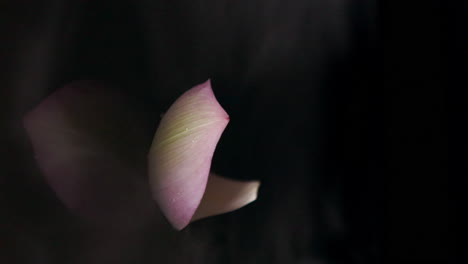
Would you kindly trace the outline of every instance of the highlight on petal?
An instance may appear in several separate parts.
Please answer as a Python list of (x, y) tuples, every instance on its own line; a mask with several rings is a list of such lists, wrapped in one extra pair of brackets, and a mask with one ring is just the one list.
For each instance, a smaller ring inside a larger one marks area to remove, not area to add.
[(206, 189), (203, 198), (192, 219), (193, 221), (207, 217), (229, 212), (236, 210), (256, 200), (258, 191), (260, 185), (260, 181), (239, 181), (221, 177), (213, 173), (211, 173), (209, 177)]
[[(145, 169), (147, 148), (150, 138), (139, 114), (134, 112), (125, 96), (94, 82), (81, 81), (68, 85), (52, 94), (26, 115), (23, 121), (26, 131), (31, 141), (37, 162), (49, 185), (68, 209), (93, 224), (113, 224), (122, 229), (126, 224), (138, 226), (138, 220), (142, 220), (148, 212), (152, 212), (152, 201), (144, 175)], [(130, 222), (128, 215), (133, 215)]]
[(153, 196), (162, 211), (174, 228), (179, 230), (183, 228), (190, 222), (202, 199), (206, 186), (214, 151), (222, 133), (229, 122), (229, 118), (227, 114), (217, 101), (212, 90), (210, 80), (192, 88), (179, 97), (164, 115), (156, 132), (149, 155), (149, 173)]

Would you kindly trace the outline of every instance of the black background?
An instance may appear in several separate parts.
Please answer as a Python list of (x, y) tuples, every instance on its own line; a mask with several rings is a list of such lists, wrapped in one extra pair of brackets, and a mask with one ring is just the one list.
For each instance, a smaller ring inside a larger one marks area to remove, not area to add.
[[(453, 206), (448, 195), (448, 140), (445, 115), (446, 95), (442, 85), (442, 37), (444, 30), (441, 15), (443, 8), (435, 0), (415, 4), (392, 2), (329, 0), (179, 1), (84, 1), (1, 1), (0, 6), (0, 126), (1, 130), (0, 209), (0, 263), (345, 263), (460, 262), (448, 237), (449, 215)], [(82, 228), (66, 211), (42, 179), (33, 162), (31, 148), (21, 127), (21, 117), (53, 91), (74, 80), (101, 80), (123, 91), (142, 105), (148, 118), (154, 116), (153, 132), (156, 127), (158, 118), (182, 92), (211, 77), (216, 96), (231, 117), (231, 122), (220, 143), (213, 162), (213, 169), (228, 177), (243, 179), (260, 179), (262, 183), (258, 201), (239, 211), (195, 223), (178, 234), (166, 225), (142, 230), (131, 239), (101, 235), (101, 231), (86, 230), (88, 235), (80, 235)]]

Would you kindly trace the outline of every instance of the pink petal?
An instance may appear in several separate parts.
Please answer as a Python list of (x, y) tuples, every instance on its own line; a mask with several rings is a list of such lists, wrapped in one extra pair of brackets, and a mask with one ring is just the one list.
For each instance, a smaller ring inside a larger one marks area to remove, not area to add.
[(229, 121), (228, 115), (216, 100), (211, 87), (210, 80), (191, 89), (178, 98), (163, 117), (154, 137), (149, 156), (149, 173), (153, 196), (159, 205), (162, 211), (172, 225), (179, 230), (185, 227), (191, 220), (200, 203), (204, 193), (210, 169), (212, 157), (220, 137)]
[(137, 115), (130, 109), (128, 100), (122, 95), (91, 82), (80, 82), (64, 87), (51, 95), (24, 117), (24, 125), (31, 140), (38, 164), (49, 184), (63, 203), (73, 212), (94, 223), (108, 223), (111, 219), (117, 225), (124, 224), (131, 214), (134, 222), (146, 212), (151, 210), (150, 190), (146, 191), (144, 174), (146, 149), (148, 142), (145, 130)]

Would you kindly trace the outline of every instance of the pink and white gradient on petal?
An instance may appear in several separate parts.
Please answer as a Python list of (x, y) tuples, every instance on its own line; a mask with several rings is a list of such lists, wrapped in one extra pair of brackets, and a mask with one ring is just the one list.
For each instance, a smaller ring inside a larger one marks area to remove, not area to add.
[[(208, 187), (215, 189), (219, 187), (227, 189), (231, 186), (240, 191), (239, 185), (248, 184), (247, 192), (215, 192), (206, 190), (209, 176), (212, 158), (217, 144), (229, 121), (229, 117), (214, 96), (210, 80), (192, 88), (178, 98), (163, 117), (154, 138), (149, 155), (149, 175), (153, 196), (164, 214), (171, 224), (178, 230), (182, 229), (192, 221), (205, 217), (218, 214), (237, 209), (255, 200), (259, 182), (237, 182), (230, 184), (231, 180), (210, 181)], [(205, 194), (212, 198), (207, 199), (204, 195)]]
[[(80, 81), (70, 84), (58, 90), (50, 95), (24, 117), (24, 125), (33, 147), (38, 165), (47, 181), (58, 197), (73, 213), (92, 223), (121, 229), (125, 227), (134, 228), (153, 219), (154, 205), (151, 195), (174, 228), (179, 230), (185, 227), (192, 221), (211, 216), (232, 211), (242, 207), (256, 199), (259, 186), (258, 181), (242, 182), (221, 177), (210, 172), (212, 158), (217, 144), (229, 121), (229, 117), (216, 99), (209, 81), (194, 87), (178, 98), (163, 117), (154, 137), (149, 154), (147, 152), (150, 139), (146, 120), (125, 95), (96, 83)], [(150, 188), (144, 174), (147, 161), (148, 165)]]

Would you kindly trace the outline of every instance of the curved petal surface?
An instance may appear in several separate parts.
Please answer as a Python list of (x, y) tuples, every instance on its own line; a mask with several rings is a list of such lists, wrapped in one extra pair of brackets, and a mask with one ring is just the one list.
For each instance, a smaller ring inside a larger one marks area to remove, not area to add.
[(188, 225), (199, 205), (204, 193), (211, 165), (213, 153), (222, 133), (229, 122), (229, 118), (227, 114), (217, 101), (212, 90), (210, 80), (189, 90), (179, 97), (164, 115), (156, 132), (149, 155), (149, 173), (153, 196), (162, 211), (174, 228), (179, 230)]
[[(80, 81), (68, 85), (50, 95), (35, 108), (24, 117), (25, 129), (31, 140), (38, 164), (50, 186), (65, 205), (74, 213), (94, 224), (120, 227), (138, 225), (138, 220), (143, 220), (152, 210), (152, 200), (144, 178), (147, 146), (150, 141), (143, 120), (140, 120), (140, 115), (133, 110), (125, 96), (111, 89), (106, 88), (96, 82)], [(127, 215), (132, 215), (131, 220)]]
[(260, 181), (238, 181), (219, 176), (213, 173), (211, 173), (209, 177), (205, 192), (201, 202), (194, 215), (192, 218), (193, 221), (207, 217), (221, 214), (233, 211), (238, 209), (256, 200), (258, 191), (260, 185)]

